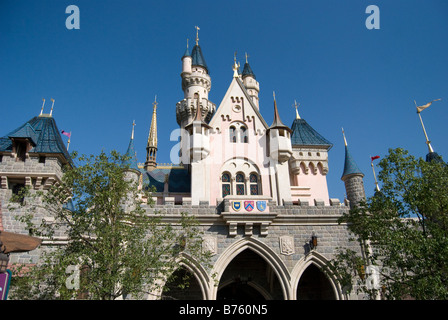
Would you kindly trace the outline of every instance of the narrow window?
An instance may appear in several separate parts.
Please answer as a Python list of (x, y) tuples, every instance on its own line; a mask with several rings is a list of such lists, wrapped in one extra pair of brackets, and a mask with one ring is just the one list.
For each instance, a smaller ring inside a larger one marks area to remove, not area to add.
[(26, 148), (27, 146), (25, 142), (16, 142), (16, 149), (17, 161), (25, 162), (26, 154)]
[(238, 173), (236, 176), (236, 187), (237, 195), (245, 195), (245, 191), (244, 176), (242, 173)]
[(258, 177), (257, 174), (253, 173), (251, 174), (250, 175), (249, 181), (250, 183), (250, 189), (251, 195), (258, 195), (259, 193)]
[(227, 173), (223, 173), (222, 176), (221, 180), (222, 184), (222, 197), (224, 198), (226, 196), (231, 194), (230, 175)]
[(235, 143), (236, 143), (236, 130), (234, 126), (231, 126), (230, 129), (230, 142)]
[(248, 138), (247, 131), (246, 127), (242, 126), (240, 129), (241, 133), (241, 142), (246, 143), (248, 143)]

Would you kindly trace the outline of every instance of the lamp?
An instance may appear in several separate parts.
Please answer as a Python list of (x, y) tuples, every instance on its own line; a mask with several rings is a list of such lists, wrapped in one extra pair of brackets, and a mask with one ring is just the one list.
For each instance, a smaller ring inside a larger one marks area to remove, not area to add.
[(318, 237), (316, 236), (314, 232), (313, 231), (311, 238), (310, 242), (309, 242), (311, 249), (312, 249), (316, 248), (318, 244), (317, 239)]
[[(6, 254), (5, 252), (6, 248), (3, 244), (3, 243), (0, 238), (0, 273), (2, 273), (6, 272), (9, 260), (9, 254)], [(1, 230), (0, 233), (1, 235)]]

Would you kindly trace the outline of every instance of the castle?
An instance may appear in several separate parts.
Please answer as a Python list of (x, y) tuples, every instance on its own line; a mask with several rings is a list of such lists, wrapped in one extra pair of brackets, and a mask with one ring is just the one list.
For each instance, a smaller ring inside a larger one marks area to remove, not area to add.
[[(303, 299), (359, 299), (355, 292), (348, 295), (338, 283), (338, 275), (322, 272), (339, 247), (360, 249), (349, 240), (350, 236), (346, 226), (338, 223), (338, 218), (364, 198), (363, 176), (350, 153), (346, 143), (345, 164), (342, 176), (348, 198), (343, 201), (330, 198), (326, 178), (329, 169), (328, 156), (332, 143), (319, 134), (297, 112), (290, 127), (281, 120), (274, 95), (273, 104), (274, 116), (269, 123), (261, 115), (259, 97), (260, 85), (247, 59), (242, 69), (234, 62), (233, 73), (229, 71), (229, 86), (219, 106), (208, 99), (212, 80), (196, 33), (196, 43), (190, 52), (188, 46), (181, 60), (181, 84), (183, 96), (176, 106), (176, 119), (180, 129), (179, 166), (158, 166), (157, 161), (157, 101), (153, 105), (153, 112), (147, 145), (146, 161), (140, 166), (135, 155), (133, 132), (128, 147), (130, 173), (145, 187), (153, 186), (155, 205), (145, 207), (148, 214), (161, 209), (173, 222), (183, 211), (195, 215), (204, 233), (203, 245), (212, 252), (213, 269), (207, 270), (192, 259), (176, 272), (194, 274), (193, 283), (183, 291), (172, 290), (169, 297), (180, 299), (225, 299), (240, 298), (288, 300)], [(25, 185), (35, 190), (44, 190), (62, 178), (62, 166), (72, 164), (53, 115), (41, 113), (0, 138), (0, 230), (26, 234), (22, 224), (17, 222), (7, 206), (10, 197)], [(38, 249), (25, 253), (11, 254), (11, 263), (38, 260), (40, 251), (49, 243), (44, 241)]]

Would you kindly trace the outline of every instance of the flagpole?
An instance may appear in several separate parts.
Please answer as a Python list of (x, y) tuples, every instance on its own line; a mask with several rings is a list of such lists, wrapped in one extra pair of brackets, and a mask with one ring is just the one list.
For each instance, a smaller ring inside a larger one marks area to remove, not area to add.
[[(428, 144), (429, 153), (435, 152), (434, 151), (431, 145), (426, 131), (424, 126), (420, 112), (417, 112), (418, 115), (420, 120), (425, 137), (426, 141), (427, 146)], [(417, 108), (417, 106), (416, 101), (414, 99), (414, 102)]]
[(67, 152), (69, 149), (70, 142), (71, 136), (71, 131), (70, 134), (67, 145)]
[(377, 191), (380, 191), (380, 189), (378, 185), (378, 183), (375, 172), (373, 163), (373, 159), (371, 162), (371, 165), (374, 177), (376, 188)]

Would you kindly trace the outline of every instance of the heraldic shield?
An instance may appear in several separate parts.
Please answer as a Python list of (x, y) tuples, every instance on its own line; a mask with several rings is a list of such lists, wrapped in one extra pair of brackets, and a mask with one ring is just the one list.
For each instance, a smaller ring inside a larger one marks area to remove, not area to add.
[(239, 211), (241, 208), (241, 201), (233, 201), (232, 204), (232, 209), (235, 211)]
[(244, 204), (245, 210), (249, 212), (253, 210), (254, 208), (254, 201), (245, 201)]
[(266, 208), (266, 201), (257, 201), (256, 203), (257, 209), (261, 212), (265, 210)]

